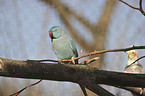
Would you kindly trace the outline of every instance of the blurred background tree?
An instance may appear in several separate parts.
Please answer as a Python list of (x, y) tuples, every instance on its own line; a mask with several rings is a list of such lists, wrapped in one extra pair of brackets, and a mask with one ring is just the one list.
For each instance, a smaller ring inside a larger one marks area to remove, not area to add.
[[(81, 48), (86, 53), (96, 50), (110, 49), (117, 48), (121, 48), (128, 47), (134, 44), (139, 45), (144, 45), (145, 41), (144, 38), (145, 34), (144, 29), (145, 23), (145, 19), (143, 15), (139, 12), (131, 8), (116, 0), (70, 0), (27, 0), (0, 0), (0, 42), (0, 56), (4, 58), (15, 59), (19, 60), (34, 59), (57, 59), (51, 48), (51, 43), (50, 39), (48, 35), (48, 30), (53, 26), (61, 26), (64, 30), (70, 34), (75, 41), (80, 55)], [(61, 82), (49, 81), (43, 80), (40, 84), (25, 90), (20, 96), (83, 96), (82, 92), (77, 84), (66, 82)], [(117, 71), (122, 72), (127, 62), (127, 53), (109, 53), (102, 55), (96, 55), (101, 57), (101, 59), (94, 63), (90, 65), (98, 68), (113, 71)], [(12, 78), (0, 77), (0, 96), (6, 96), (15, 92), (27, 85), (37, 80), (31, 80)], [(131, 96), (130, 92), (125, 91), (120, 89), (108, 86), (102, 86), (117, 96)], [(135, 6), (138, 6), (138, 0), (125, 0), (129, 3)], [(145, 53), (144, 49), (138, 52), (140, 57)], [(145, 67), (144, 63), (145, 60), (140, 60), (141, 64)], [(88, 96), (96, 96), (92, 93), (88, 92)]]

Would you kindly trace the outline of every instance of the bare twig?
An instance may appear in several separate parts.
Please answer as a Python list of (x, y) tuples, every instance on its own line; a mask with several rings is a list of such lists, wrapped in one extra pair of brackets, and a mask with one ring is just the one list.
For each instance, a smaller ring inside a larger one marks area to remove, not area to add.
[(83, 61), (78, 65), (87, 65), (99, 59), (100, 59), (100, 57), (96, 57), (89, 60), (85, 60)]
[(133, 6), (122, 0), (118, 0), (130, 7), (134, 9), (139, 10), (139, 8)]
[(142, 0), (140, 0), (139, 4), (140, 6), (140, 11), (145, 17), (145, 11), (143, 9), (142, 4)]
[[(101, 54), (109, 52), (123, 52), (121, 51), (125, 52), (133, 49), (145, 49), (145, 46), (134, 46), (132, 47), (119, 49), (110, 49), (99, 51), (89, 52), (91, 53), (85, 54), (84, 55), (74, 58), (75, 60), (85, 57), (94, 55), (99, 54)], [(67, 61), (71, 61), (71, 59), (67, 59), (69, 60), (61, 60), (62, 62)]]
[(145, 96), (145, 91), (142, 91), (142, 95), (141, 93), (140, 95), (141, 91), (140, 89), (137, 89), (137, 87), (126, 87), (120, 86), (116, 86), (116, 87), (127, 90), (137, 95), (137, 96), (141, 96), (139, 95), (144, 96)]
[[(102, 54), (110, 52), (124, 52), (134, 49), (145, 49), (145, 46), (133, 46), (128, 48), (114, 49), (109, 49), (98, 51), (91, 52), (87, 54), (85, 54), (75, 58), (73, 59), (75, 60), (85, 57), (94, 55), (98, 54)], [(58, 60), (54, 60), (48, 59), (49, 60), (45, 59), (47, 60), (26, 60), (29, 62), (39, 62), (37, 63), (41, 62), (45, 62), (49, 61), (54, 62), (58, 62)], [(61, 62), (63, 62), (70, 61), (70, 62), (73, 60), (69, 59), (67, 60), (61, 60)]]
[(83, 55), (83, 49), (81, 49), (81, 55)]
[(122, 0), (118, 0), (121, 2), (132, 8), (136, 10), (139, 10), (145, 17), (145, 12), (142, 7), (142, 0), (139, 1), (139, 8), (133, 6)]
[(42, 79), (30, 85), (26, 86), (22, 89), (11, 95), (8, 96), (18, 96), (21, 92), (25, 90), (26, 88), (31, 87), (41, 82), (42, 80)]

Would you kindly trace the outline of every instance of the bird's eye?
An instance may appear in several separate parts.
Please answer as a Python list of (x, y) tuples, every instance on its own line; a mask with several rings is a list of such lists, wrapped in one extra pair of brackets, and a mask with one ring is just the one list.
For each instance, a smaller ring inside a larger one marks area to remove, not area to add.
[(134, 54), (134, 52), (131, 53)]
[(57, 29), (54, 31), (57, 32)]

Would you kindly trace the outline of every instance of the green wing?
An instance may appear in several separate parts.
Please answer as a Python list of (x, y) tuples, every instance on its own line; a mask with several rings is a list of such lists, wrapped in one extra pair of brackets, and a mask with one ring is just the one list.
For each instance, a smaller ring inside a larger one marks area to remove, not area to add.
[(78, 53), (75, 45), (73, 40), (71, 38), (70, 41), (71, 45), (70, 45), (76, 57), (78, 57)]

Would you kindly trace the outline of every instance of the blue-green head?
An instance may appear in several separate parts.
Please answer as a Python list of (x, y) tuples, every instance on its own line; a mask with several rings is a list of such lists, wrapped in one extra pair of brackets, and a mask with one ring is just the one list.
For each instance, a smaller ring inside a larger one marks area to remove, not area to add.
[(59, 26), (55, 26), (51, 27), (49, 31), (49, 35), (51, 39), (56, 39), (60, 37), (62, 33), (63, 29)]

